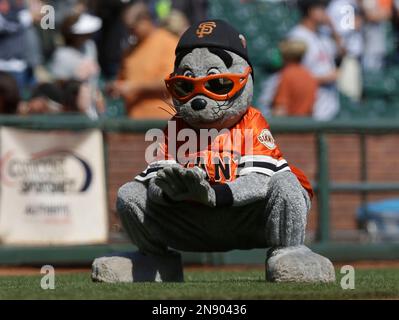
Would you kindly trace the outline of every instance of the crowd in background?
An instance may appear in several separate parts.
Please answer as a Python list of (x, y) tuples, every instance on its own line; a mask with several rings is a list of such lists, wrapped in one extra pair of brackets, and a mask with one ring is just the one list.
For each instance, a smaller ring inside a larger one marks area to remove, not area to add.
[(340, 110), (339, 92), (355, 101), (360, 101), (362, 94), (362, 74), (367, 73), (378, 72), (384, 69), (388, 45), (387, 40), (387, 28), (391, 23), (398, 35), (399, 23), (399, 1), (385, 0), (333, 0), (329, 1), (315, 0), (300, 0), (297, 5), (301, 15), (301, 21), (287, 35), (280, 45), (280, 51), (284, 61), (284, 66), (281, 71), (270, 77), (264, 86), (264, 90), (259, 102), (265, 109), (270, 106), (271, 110), (265, 110), (276, 115), (297, 116), (311, 116), (318, 120), (333, 120)]
[[(126, 116), (137, 119), (169, 118), (172, 113), (163, 80), (173, 69), (174, 53), (179, 37), (190, 24), (208, 18), (209, 1), (204, 0), (0, 0), (0, 114), (39, 114), (82, 113), (94, 120), (106, 113), (108, 99), (123, 99)], [(354, 100), (360, 100), (362, 95), (362, 74), (384, 69), (387, 48), (386, 25), (391, 24), (399, 35), (399, 1), (389, 0), (297, 0), (297, 4), (301, 17), (300, 22), (282, 40), (279, 47), (285, 65), (265, 83), (258, 104), (260, 108), (277, 116), (310, 116), (320, 120), (328, 120), (335, 117), (340, 108), (338, 95), (339, 91)], [(54, 9), (54, 30), (51, 26), (51, 13), (46, 5)]]
[[(207, 1), (196, 0), (154, 1), (102, 0), (0, 0), (0, 113), (6, 114), (81, 113), (95, 120), (104, 113), (107, 107), (106, 98), (122, 98), (125, 103), (126, 114), (133, 118), (165, 118), (170, 116), (169, 103), (164, 86), (163, 79), (173, 70), (174, 52), (180, 35), (187, 29), (191, 22), (205, 19), (207, 10)], [(54, 28), (51, 27), (51, 8), (54, 8)]]

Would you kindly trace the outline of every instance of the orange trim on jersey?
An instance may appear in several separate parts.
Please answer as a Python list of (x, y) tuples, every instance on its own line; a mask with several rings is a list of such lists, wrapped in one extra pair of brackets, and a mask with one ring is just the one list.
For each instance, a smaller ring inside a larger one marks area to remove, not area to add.
[(294, 166), (290, 165), (291, 170), (296, 176), (298, 180), (302, 186), (308, 193), (311, 200), (313, 199), (314, 195), (313, 189), (309, 181), (303, 172), (299, 169)]

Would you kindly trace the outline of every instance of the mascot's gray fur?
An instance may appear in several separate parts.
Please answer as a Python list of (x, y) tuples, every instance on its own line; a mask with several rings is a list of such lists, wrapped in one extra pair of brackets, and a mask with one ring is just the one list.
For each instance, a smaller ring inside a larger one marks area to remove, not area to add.
[[(268, 281), (285, 282), (328, 282), (335, 281), (334, 268), (329, 260), (312, 252), (304, 244), (307, 216), (311, 204), (307, 191), (303, 189), (296, 176), (290, 172), (277, 173), (271, 176), (255, 173), (240, 177), (236, 180), (228, 183), (234, 199), (233, 207), (217, 208), (215, 192), (206, 179), (206, 175), (198, 168), (188, 169), (178, 165), (172, 165), (159, 170), (154, 178), (144, 182), (136, 181), (130, 182), (121, 187), (118, 194), (117, 209), (124, 227), (133, 243), (139, 248), (139, 252), (129, 254), (99, 258), (94, 261), (92, 277), (94, 281), (106, 282), (159, 281), (183, 281), (181, 257), (177, 251), (203, 252), (224, 251), (236, 249), (269, 248), (266, 265), (266, 277)], [(250, 76), (244, 89), (235, 97), (227, 101), (216, 101), (202, 95), (196, 96), (186, 103), (182, 104), (174, 100), (177, 115), (194, 128), (214, 128), (218, 130), (231, 127), (239, 121), (252, 103), (254, 77)], [(177, 62), (175, 73), (195, 77), (201, 77), (217, 73), (243, 73), (248, 66), (248, 62), (240, 56), (230, 51), (225, 51), (231, 58), (227, 60), (213, 50), (204, 47), (191, 50)], [(186, 199), (195, 199), (200, 205), (191, 206)]]

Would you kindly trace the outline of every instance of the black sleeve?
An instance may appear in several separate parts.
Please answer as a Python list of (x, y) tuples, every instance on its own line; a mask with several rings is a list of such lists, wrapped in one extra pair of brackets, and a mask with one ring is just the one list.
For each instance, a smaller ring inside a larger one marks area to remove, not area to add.
[(233, 195), (231, 190), (229, 186), (226, 184), (221, 184), (219, 185), (215, 185), (211, 187), (215, 190), (216, 200), (216, 207), (229, 207), (233, 205), (234, 201)]

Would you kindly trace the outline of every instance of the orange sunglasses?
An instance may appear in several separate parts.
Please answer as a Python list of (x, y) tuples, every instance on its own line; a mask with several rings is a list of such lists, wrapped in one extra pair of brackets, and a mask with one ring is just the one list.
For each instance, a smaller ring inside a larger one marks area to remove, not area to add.
[(165, 81), (166, 86), (171, 95), (180, 102), (185, 103), (192, 99), (196, 95), (202, 94), (214, 100), (221, 101), (227, 100), (231, 98), (245, 86), (248, 80), (248, 77), (252, 70), (251, 67), (247, 67), (244, 73), (240, 74), (230, 74), (228, 73), (211, 75), (199, 78), (193, 78), (185, 76), (178, 76), (170, 75)]

